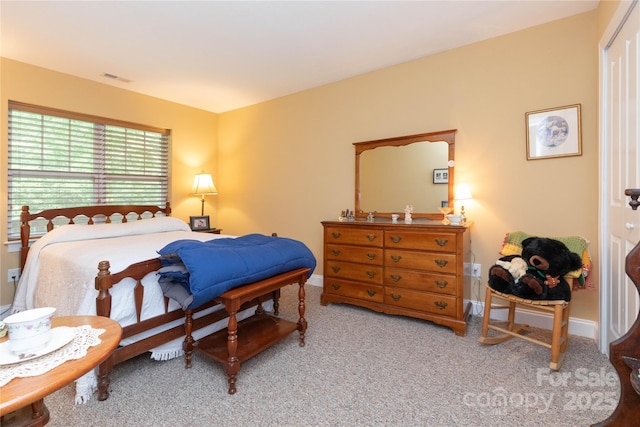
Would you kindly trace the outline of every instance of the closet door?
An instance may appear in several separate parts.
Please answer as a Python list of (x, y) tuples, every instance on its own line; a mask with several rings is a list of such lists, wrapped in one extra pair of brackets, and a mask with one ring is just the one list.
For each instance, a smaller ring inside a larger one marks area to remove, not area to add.
[(625, 188), (640, 188), (640, 128), (638, 123), (640, 115), (640, 6), (635, 1), (629, 9), (629, 4), (621, 4), (610, 29), (606, 32), (601, 43), (601, 131), (600, 166), (602, 179), (601, 190), (601, 207), (600, 286), (601, 297), (600, 314), (601, 327), (600, 346), (602, 351), (608, 354), (609, 343), (624, 335), (636, 320), (640, 309), (640, 299), (635, 287), (625, 273), (625, 256), (640, 240), (640, 211), (632, 211), (628, 204), (629, 198), (624, 195)]

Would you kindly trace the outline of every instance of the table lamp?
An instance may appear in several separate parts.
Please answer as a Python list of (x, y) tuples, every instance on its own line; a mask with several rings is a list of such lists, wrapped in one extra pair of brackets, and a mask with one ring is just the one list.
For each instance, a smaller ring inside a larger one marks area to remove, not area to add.
[(196, 175), (194, 181), (192, 189), (192, 194), (201, 196), (202, 209), (201, 210), (201, 216), (204, 216), (204, 211), (205, 195), (214, 195), (218, 193), (213, 181), (211, 174), (207, 174), (203, 172), (203, 173)]
[[(468, 185), (464, 184), (461, 184), (456, 187), (454, 199), (457, 201), (469, 200), (473, 198), (470, 192)], [(466, 218), (464, 208), (462, 204), (460, 213), (461, 217), (461, 222), (463, 225), (466, 221)]]

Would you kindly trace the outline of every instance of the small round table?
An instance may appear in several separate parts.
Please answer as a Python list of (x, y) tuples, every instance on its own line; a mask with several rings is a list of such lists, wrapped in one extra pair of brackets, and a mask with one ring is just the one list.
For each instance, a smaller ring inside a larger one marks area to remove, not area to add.
[[(52, 321), (52, 327), (66, 326), (73, 327), (88, 325), (95, 329), (106, 329), (99, 337), (102, 343), (88, 348), (86, 356), (79, 359), (67, 361), (59, 366), (41, 375), (33, 377), (15, 378), (0, 389), (0, 414), (3, 418), (2, 425), (41, 426), (46, 424), (49, 420), (49, 413), (44, 403), (44, 397), (64, 387), (88, 372), (107, 359), (120, 342), (122, 330), (119, 324), (114, 320), (100, 316), (67, 316), (63, 317), (54, 317)], [(17, 414), (10, 414), (17, 410)]]

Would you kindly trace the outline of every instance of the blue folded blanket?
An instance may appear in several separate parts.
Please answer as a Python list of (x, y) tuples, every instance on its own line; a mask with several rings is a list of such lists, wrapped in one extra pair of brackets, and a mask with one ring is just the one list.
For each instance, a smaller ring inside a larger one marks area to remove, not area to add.
[[(315, 268), (316, 260), (312, 253), (304, 243), (292, 239), (253, 234), (234, 238), (223, 238), (202, 242), (194, 240), (179, 240), (171, 243), (158, 251), (163, 267), (159, 271), (161, 286), (166, 295), (178, 300), (184, 308), (194, 309), (233, 288), (261, 280), (299, 268), (310, 268), (309, 277)], [(186, 272), (180, 268), (180, 264), (184, 265)], [(176, 294), (180, 295), (181, 301), (176, 298)]]

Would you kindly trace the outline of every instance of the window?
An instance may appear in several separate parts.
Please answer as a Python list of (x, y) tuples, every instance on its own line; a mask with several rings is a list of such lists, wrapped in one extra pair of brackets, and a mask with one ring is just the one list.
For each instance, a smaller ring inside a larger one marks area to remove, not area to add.
[[(8, 216), (9, 238), (18, 238), (20, 231), (20, 213), (23, 205), (29, 205), (30, 212), (35, 213), (45, 209), (92, 205), (137, 204), (165, 206), (168, 186), (168, 143), (170, 131), (151, 127), (31, 105), (10, 101), (8, 127)], [(44, 224), (32, 223), (32, 233), (45, 232)]]

